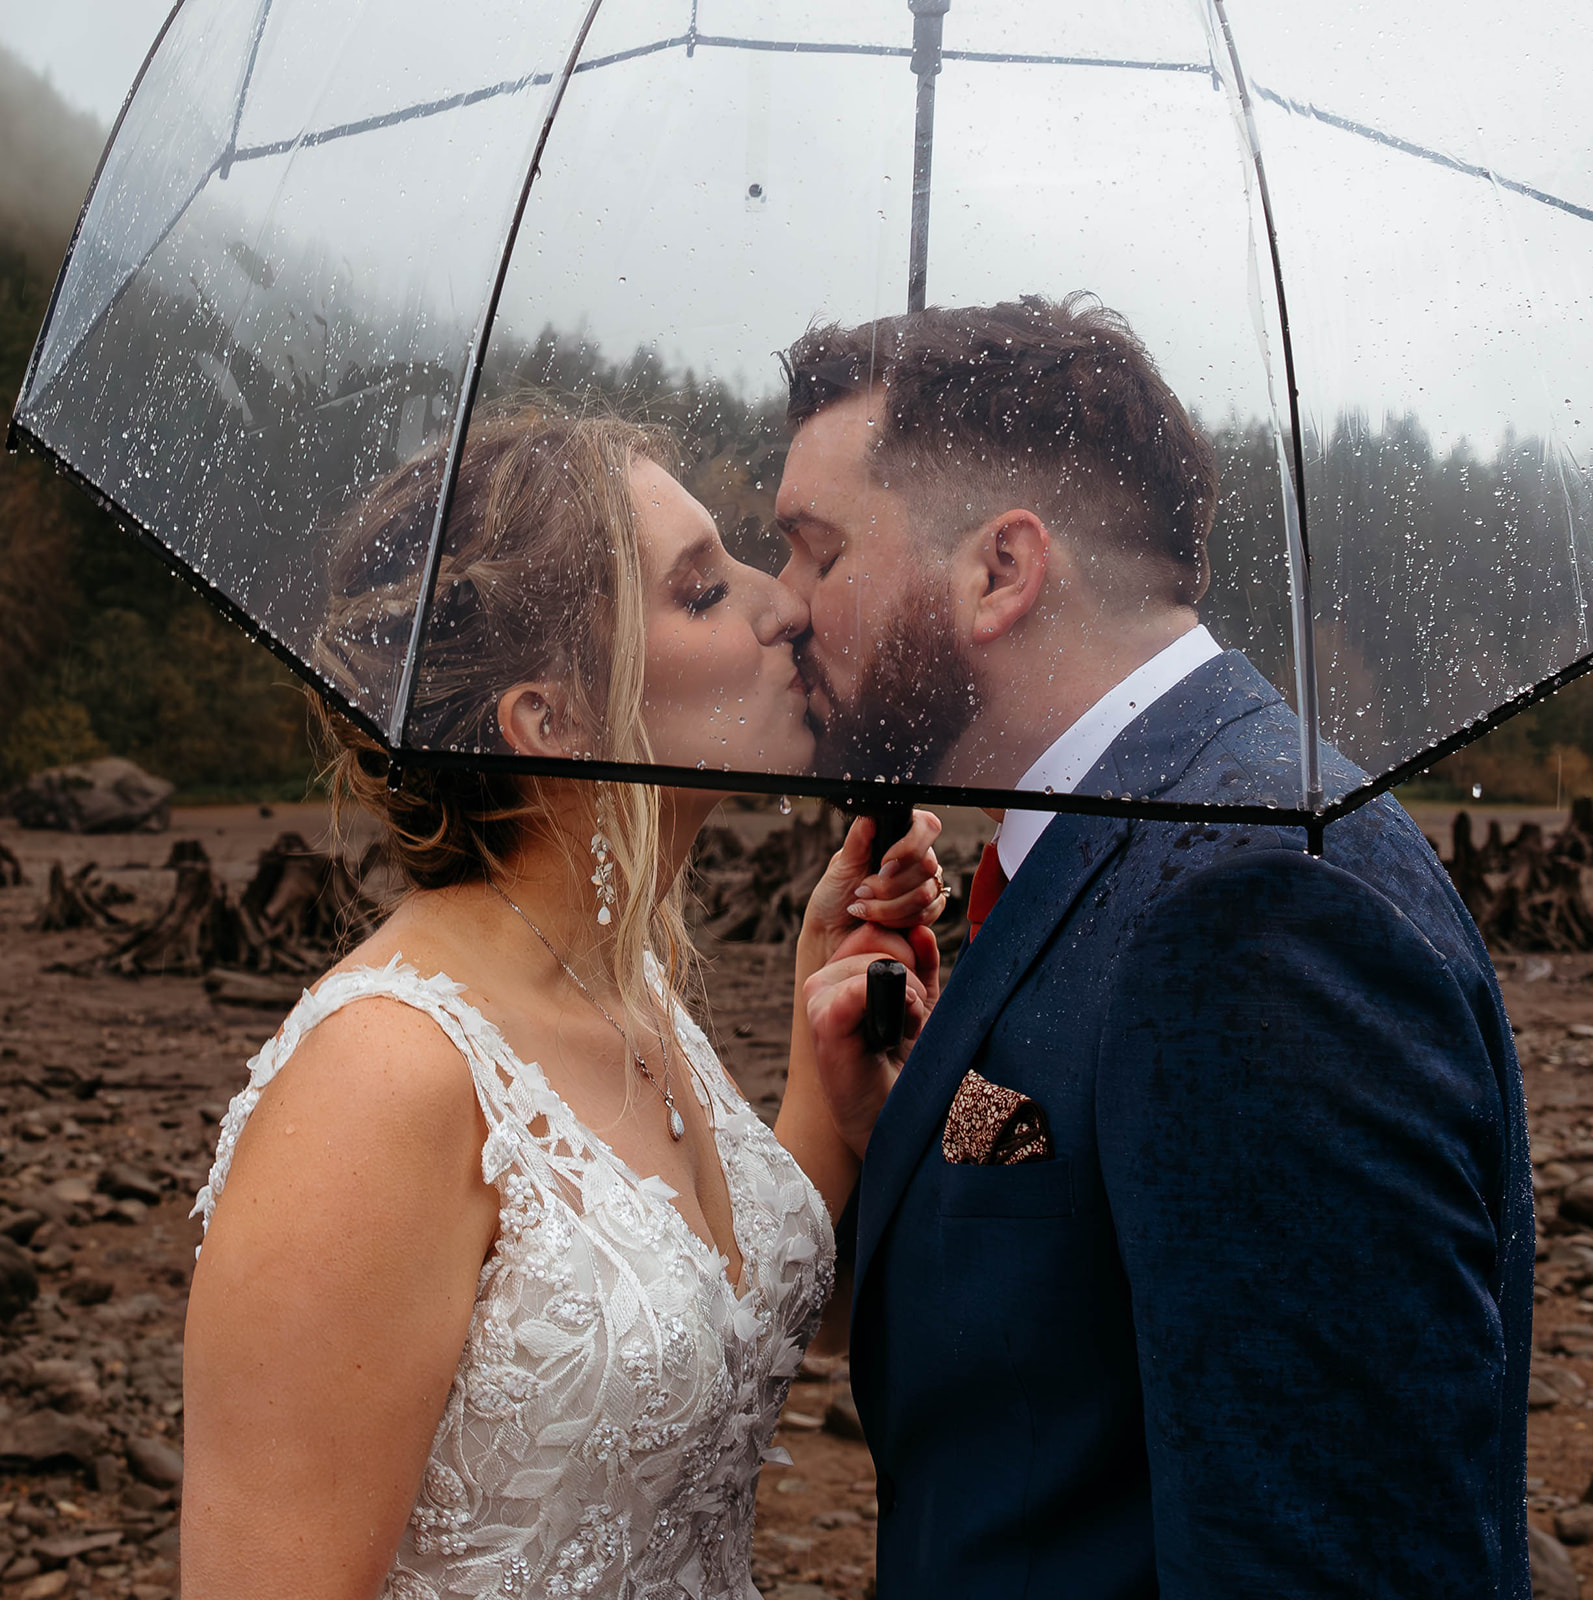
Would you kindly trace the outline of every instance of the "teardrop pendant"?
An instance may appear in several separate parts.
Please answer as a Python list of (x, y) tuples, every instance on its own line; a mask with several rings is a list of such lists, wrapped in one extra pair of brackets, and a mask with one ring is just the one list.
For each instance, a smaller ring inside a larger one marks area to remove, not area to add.
[(685, 1125), (680, 1113), (675, 1107), (670, 1106), (668, 1123), (670, 1135), (674, 1141), (679, 1142), (685, 1138)]

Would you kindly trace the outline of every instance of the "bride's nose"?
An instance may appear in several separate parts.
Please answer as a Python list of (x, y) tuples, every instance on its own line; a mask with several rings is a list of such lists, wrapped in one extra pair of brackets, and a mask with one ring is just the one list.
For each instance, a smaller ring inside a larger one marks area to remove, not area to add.
[(810, 616), (808, 605), (795, 590), (777, 578), (767, 575), (764, 579), (765, 590), (755, 620), (755, 631), (761, 645), (772, 646), (795, 638), (808, 630)]

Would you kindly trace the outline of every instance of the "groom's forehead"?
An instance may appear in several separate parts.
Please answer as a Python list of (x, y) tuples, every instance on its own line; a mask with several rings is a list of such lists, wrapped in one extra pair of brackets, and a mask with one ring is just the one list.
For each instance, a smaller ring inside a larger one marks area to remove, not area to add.
[(878, 485), (871, 472), (871, 459), (879, 444), (884, 412), (883, 393), (878, 390), (837, 400), (807, 419), (795, 432), (787, 457), (776, 504), (777, 516), (782, 525), (808, 521), (825, 521), (858, 495)]

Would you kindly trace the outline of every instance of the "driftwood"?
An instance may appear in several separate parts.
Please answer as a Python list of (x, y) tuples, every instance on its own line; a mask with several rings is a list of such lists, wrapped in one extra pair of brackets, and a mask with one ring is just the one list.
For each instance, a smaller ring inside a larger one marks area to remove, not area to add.
[(20, 861), (4, 842), (0, 842), (0, 888), (13, 887), (25, 885), (27, 881)]
[(92, 862), (86, 863), (68, 878), (60, 861), (55, 861), (51, 866), (44, 905), (29, 926), (32, 931), (51, 932), (103, 926), (120, 926), (123, 920), (110, 908), (131, 898), (126, 892), (97, 878), (97, 865)]
[[(788, 826), (774, 830), (755, 849), (747, 850), (733, 830), (721, 827), (707, 828), (699, 838), (692, 862), (696, 924), (710, 937), (727, 942), (782, 943), (796, 938), (807, 903), (845, 833), (847, 820), (827, 807), (811, 820), (796, 816)], [(961, 851), (941, 844), (936, 847), (946, 881), (949, 901), (935, 929), (945, 959), (951, 959), (966, 935), (966, 898), (979, 850)]]
[[(341, 946), (366, 935), (375, 925), (380, 911), (361, 886), (373, 863), (371, 855), (357, 865), (311, 848), (301, 836), (287, 832), (259, 856), (254, 876), (236, 900), (213, 869), (199, 841), (176, 841), (166, 865), (178, 875), (172, 898), (156, 917), (136, 927), (92, 965), (127, 976), (155, 973), (198, 975), (221, 967), (256, 973), (305, 974), (322, 968)], [(235, 984), (226, 998), (242, 998)], [(271, 993), (285, 992), (287, 986), (275, 985)]]
[(1564, 952), (1593, 949), (1593, 799), (1576, 799), (1568, 822), (1551, 841), (1536, 822), (1523, 822), (1508, 844), (1497, 821), (1491, 823), (1485, 841), (1475, 843), (1469, 813), (1458, 812), (1453, 825), (1451, 858), (1446, 864), (1456, 888), (1489, 945), (1504, 952)]
[(796, 816), (787, 827), (776, 829), (753, 850), (747, 851), (736, 834), (726, 827), (709, 828), (700, 836), (692, 862), (700, 925), (710, 936), (728, 942), (780, 943), (796, 936), (806, 903), (844, 833), (839, 817), (826, 807), (811, 820)]

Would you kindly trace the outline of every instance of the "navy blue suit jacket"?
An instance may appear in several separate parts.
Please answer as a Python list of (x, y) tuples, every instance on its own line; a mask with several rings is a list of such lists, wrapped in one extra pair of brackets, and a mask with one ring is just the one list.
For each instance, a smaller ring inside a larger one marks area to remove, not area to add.
[[(852, 1382), (880, 1481), (880, 1600), (1166, 1597), (1526, 1596), (1525, 1431), (1534, 1236), (1521, 1074), (1487, 952), (1433, 852), (1403, 812), (1386, 797), (1327, 827), (1325, 858), (1308, 856), (1302, 830), (1057, 817), (959, 961), (876, 1126), (860, 1178)], [(1202, 666), (1118, 738), (1085, 788), (1186, 800), (1298, 800), (1297, 721), (1243, 656), (1231, 652)], [(1056, 1144), (1053, 1161), (1010, 1167), (949, 1165), (939, 1149), (947, 1106), (970, 1067), (1039, 1101)], [(1340, 789), (1359, 776), (1329, 752)]]

